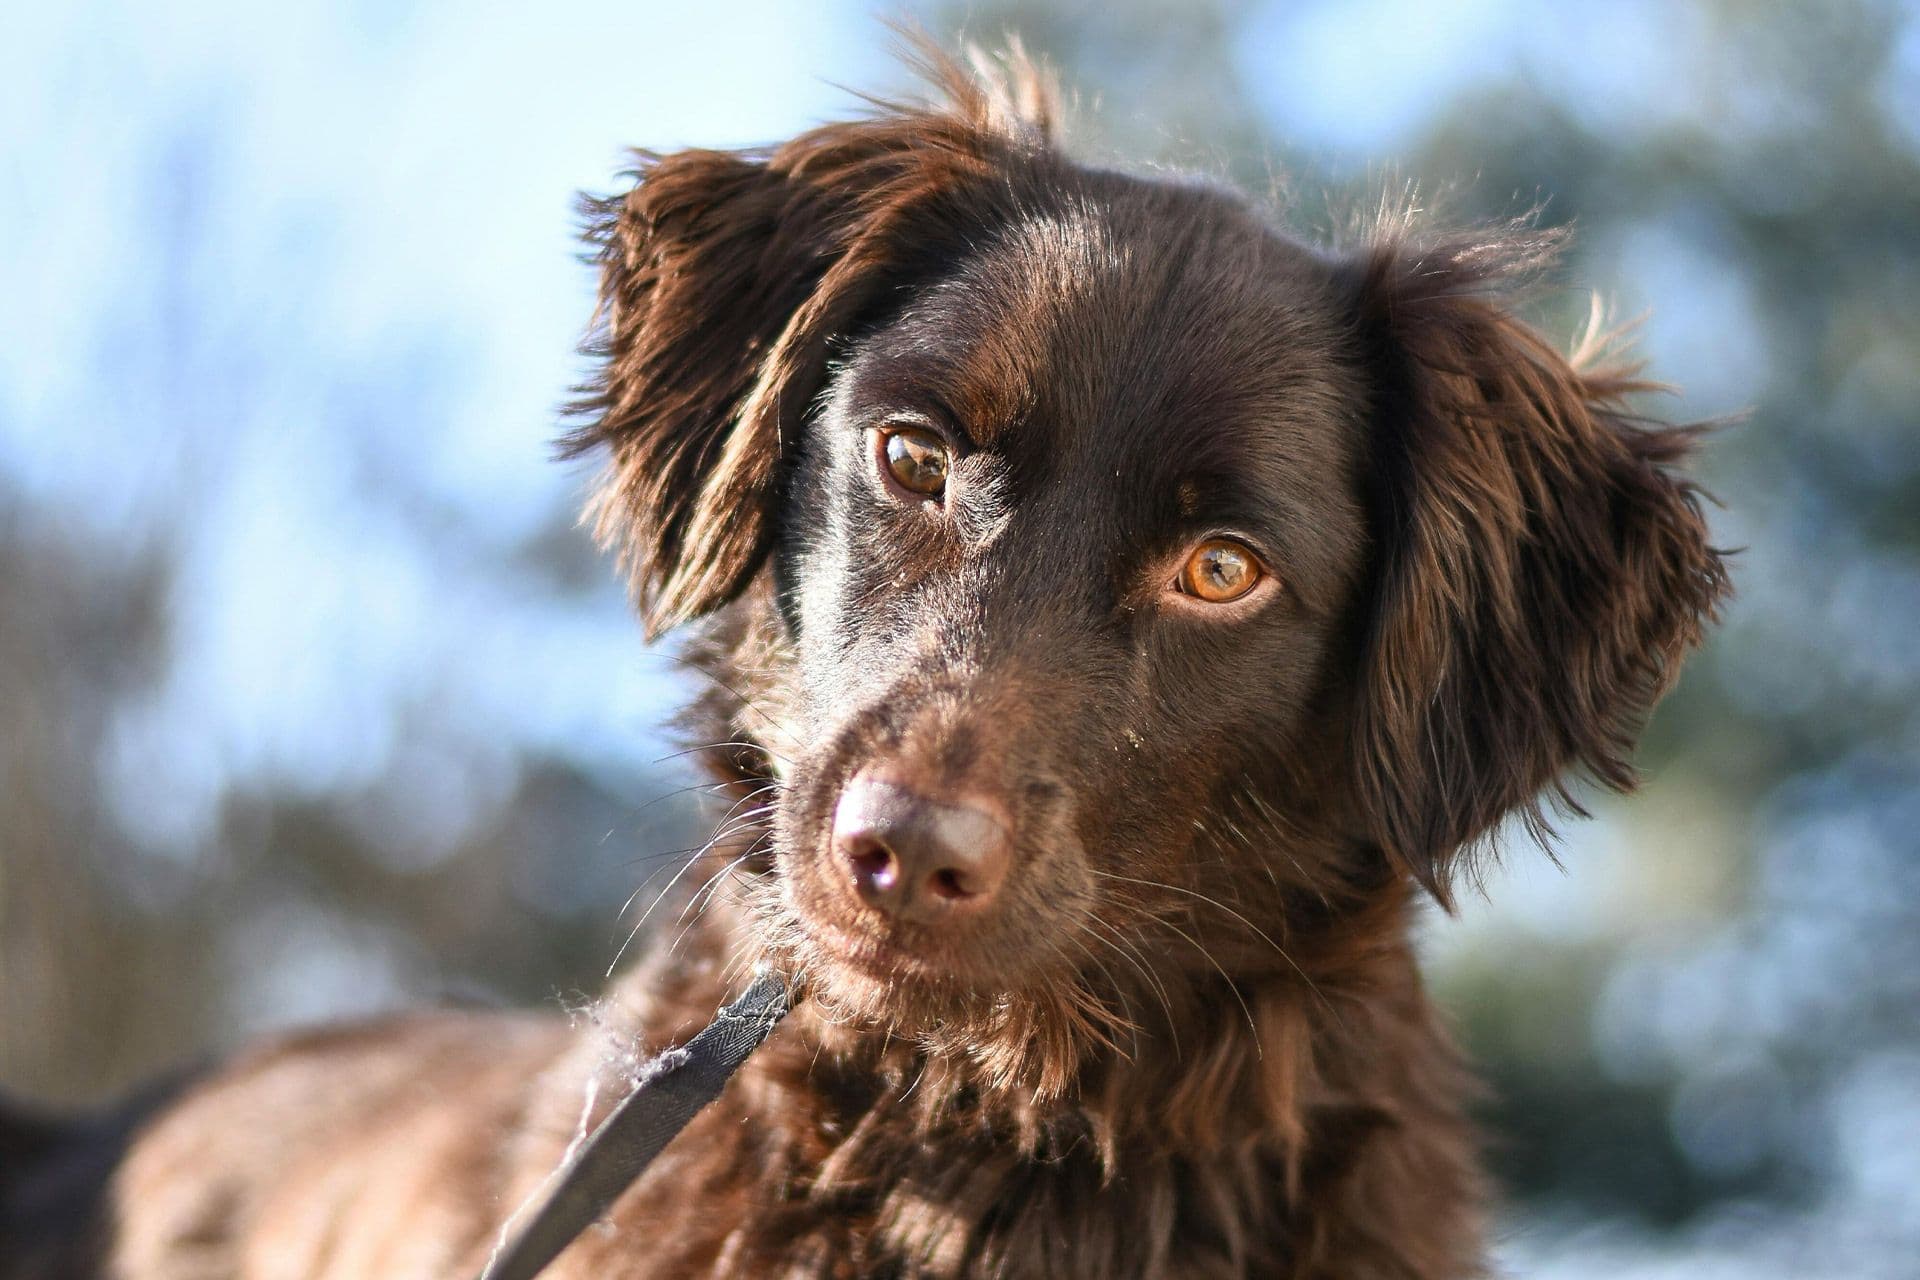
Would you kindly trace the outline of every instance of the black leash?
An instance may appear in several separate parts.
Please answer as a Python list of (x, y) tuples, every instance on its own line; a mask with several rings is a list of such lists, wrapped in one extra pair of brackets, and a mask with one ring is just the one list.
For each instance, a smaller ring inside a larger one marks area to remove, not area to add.
[(667, 1051), (647, 1065), (635, 1090), (622, 1101), (558, 1171), (553, 1188), (506, 1246), (496, 1251), (478, 1280), (533, 1280), (569, 1244), (608, 1209), (681, 1129), (720, 1093), (730, 1076), (766, 1038), (789, 1009), (788, 988), (782, 975), (765, 970), (737, 1000), (721, 1009), (711, 1023), (682, 1047)]

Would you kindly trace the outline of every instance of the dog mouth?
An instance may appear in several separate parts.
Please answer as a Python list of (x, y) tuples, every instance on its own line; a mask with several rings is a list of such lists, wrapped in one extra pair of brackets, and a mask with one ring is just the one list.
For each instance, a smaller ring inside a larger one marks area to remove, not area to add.
[(1023, 985), (1033, 977), (1017, 960), (1024, 950), (994, 919), (970, 920), (961, 928), (921, 925), (898, 919), (862, 900), (856, 872), (835, 867), (829, 857), (819, 857), (812, 868), (789, 867), (781, 879), (783, 913), (791, 922), (805, 958), (837, 975), (866, 985), (879, 984), (894, 999), (907, 999), (909, 993), (988, 996)]
[(966, 957), (954, 955), (951, 946), (933, 947), (924, 939), (885, 929), (851, 928), (835, 919), (815, 920), (799, 915), (800, 925), (822, 958), (860, 978), (879, 983), (929, 985), (950, 988), (992, 987), (997, 984)]

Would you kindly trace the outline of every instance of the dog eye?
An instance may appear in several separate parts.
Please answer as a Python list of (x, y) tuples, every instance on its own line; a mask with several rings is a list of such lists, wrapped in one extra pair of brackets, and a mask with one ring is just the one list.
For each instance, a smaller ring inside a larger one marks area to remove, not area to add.
[(1195, 548), (1182, 567), (1177, 584), (1182, 593), (1209, 603), (1227, 603), (1241, 598), (1254, 588), (1265, 575), (1263, 567), (1251, 550), (1242, 544), (1228, 539), (1210, 539)]
[(931, 497), (938, 497), (944, 492), (949, 466), (949, 453), (939, 435), (918, 427), (898, 426), (883, 429), (881, 443), (883, 460), (893, 479), (910, 492)]

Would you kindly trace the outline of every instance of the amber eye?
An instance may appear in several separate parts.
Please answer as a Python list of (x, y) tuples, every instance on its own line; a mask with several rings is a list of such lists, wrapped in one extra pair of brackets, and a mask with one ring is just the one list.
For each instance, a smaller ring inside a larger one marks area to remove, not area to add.
[(1263, 567), (1250, 549), (1240, 543), (1225, 539), (1212, 539), (1201, 544), (1189, 555), (1180, 572), (1178, 587), (1181, 592), (1209, 603), (1227, 603), (1241, 598), (1256, 586), (1264, 575)]
[(926, 429), (907, 426), (895, 426), (883, 430), (881, 443), (884, 463), (896, 482), (912, 493), (938, 498), (944, 490), (948, 474), (949, 458), (947, 447), (938, 435)]

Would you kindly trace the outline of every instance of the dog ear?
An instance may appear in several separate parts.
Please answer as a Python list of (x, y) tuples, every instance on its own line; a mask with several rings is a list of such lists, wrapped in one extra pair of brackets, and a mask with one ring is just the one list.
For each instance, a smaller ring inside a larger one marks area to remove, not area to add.
[(1447, 906), (1452, 871), (1462, 852), (1482, 849), (1502, 818), (1516, 810), (1542, 843), (1551, 838), (1542, 792), (1577, 814), (1566, 775), (1579, 772), (1620, 791), (1635, 784), (1629, 755), (1644, 721), (1730, 585), (1722, 558), (1709, 544), (1696, 489), (1676, 472), (1698, 429), (1665, 427), (1629, 416), (1622, 398), (1650, 387), (1609, 357), (1599, 328), (1567, 358), (1510, 312), (1514, 284), (1553, 261), (1561, 238), (1552, 232), (1511, 230), (1424, 244), (1404, 233), (1381, 235), (1356, 265), (1361, 319), (1378, 393), (1371, 431), (1373, 501), (1379, 541), (1374, 600), (1365, 638), (1355, 750), (1362, 812), (1373, 839)]
[(589, 354), (599, 367), (574, 410), (588, 421), (561, 442), (568, 456), (606, 448), (609, 462), (588, 509), (601, 543), (617, 549), (650, 636), (711, 612), (739, 594), (766, 559), (782, 448), (791, 446), (822, 384), (833, 343), (890, 299), (908, 276), (947, 260), (1009, 188), (1008, 170), (1045, 152), (1052, 104), (1045, 78), (1023, 60), (1011, 60), (998, 81), (971, 74), (922, 46), (919, 68), (945, 95), (943, 107), (880, 106), (870, 119), (818, 128), (767, 152), (636, 153), (635, 186), (622, 196), (584, 202), (602, 283)]

